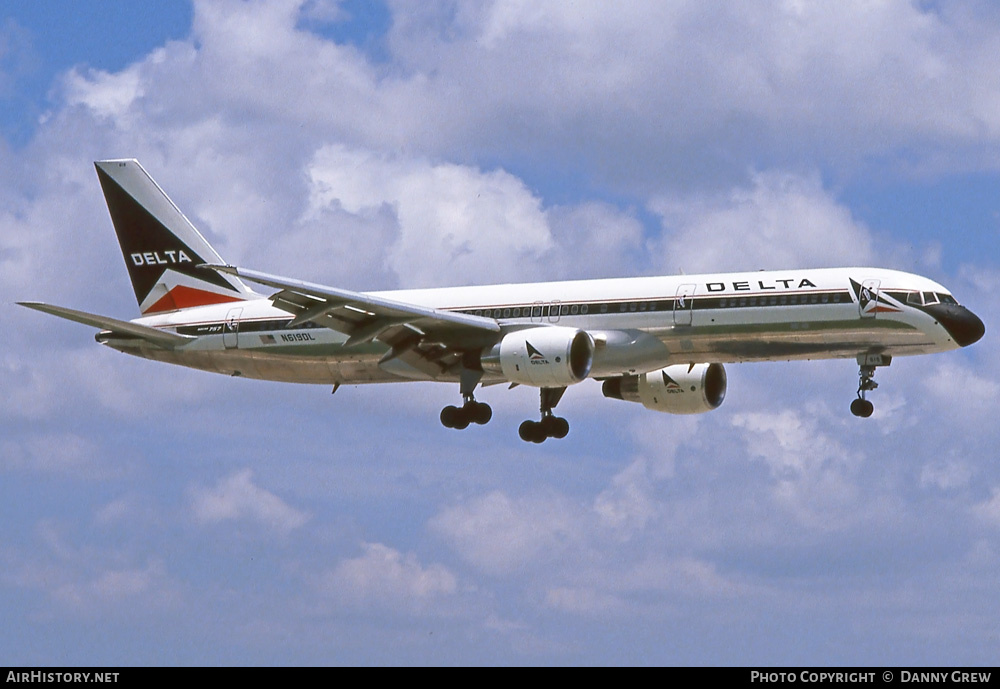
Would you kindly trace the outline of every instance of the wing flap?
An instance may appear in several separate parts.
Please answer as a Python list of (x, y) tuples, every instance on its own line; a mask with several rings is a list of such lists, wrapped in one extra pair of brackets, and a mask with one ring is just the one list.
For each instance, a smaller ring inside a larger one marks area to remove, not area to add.
[(493, 342), (501, 330), (497, 320), (396, 301), (378, 296), (323, 286), (226, 265), (203, 265), (204, 268), (228, 274), (280, 290), (269, 297), (275, 307), (293, 314), (292, 324), (296, 325), (311, 322), (347, 335), (346, 348), (378, 340), (390, 348), (378, 363), (383, 367), (405, 365), (433, 378), (454, 372), (460, 367), (464, 352)]
[(142, 339), (162, 347), (171, 348), (185, 344), (197, 338), (138, 324), (67, 308), (38, 302), (16, 302), (21, 305), (35, 310), (89, 326)]
[(289, 290), (282, 290), (268, 297), (275, 306), (294, 315), (290, 325), (294, 326), (311, 321), (336, 331), (351, 335), (359, 327), (363, 326), (366, 320), (374, 317), (370, 312), (343, 304), (339, 304)]

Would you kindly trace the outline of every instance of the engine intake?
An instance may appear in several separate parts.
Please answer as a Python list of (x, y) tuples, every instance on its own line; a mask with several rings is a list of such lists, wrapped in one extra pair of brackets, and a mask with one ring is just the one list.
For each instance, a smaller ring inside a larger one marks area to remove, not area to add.
[(718, 408), (724, 401), (727, 389), (727, 377), (722, 364), (676, 365), (639, 375), (629, 375), (606, 380), (601, 390), (606, 397), (640, 403), (648, 409), (673, 414), (688, 414), (703, 413)]
[(511, 382), (536, 387), (562, 387), (578, 383), (587, 378), (592, 368), (595, 344), (591, 335), (585, 331), (572, 328), (555, 326), (532, 328), (509, 333), (481, 357), (481, 364), (484, 371), (501, 374)]

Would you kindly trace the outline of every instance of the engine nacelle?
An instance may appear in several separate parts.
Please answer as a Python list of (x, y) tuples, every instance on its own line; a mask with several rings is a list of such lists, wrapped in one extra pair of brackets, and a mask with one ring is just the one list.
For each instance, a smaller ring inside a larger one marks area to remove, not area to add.
[(562, 387), (578, 383), (587, 378), (592, 368), (595, 344), (590, 333), (573, 328), (554, 326), (532, 328), (513, 332), (504, 336), (502, 340), (481, 356), (481, 363), (484, 371), (501, 374), (511, 382), (536, 387)]
[(718, 408), (724, 400), (727, 388), (727, 377), (722, 364), (676, 365), (639, 375), (629, 375), (606, 380), (601, 391), (606, 397), (641, 403), (646, 409), (675, 414), (691, 414), (707, 412)]

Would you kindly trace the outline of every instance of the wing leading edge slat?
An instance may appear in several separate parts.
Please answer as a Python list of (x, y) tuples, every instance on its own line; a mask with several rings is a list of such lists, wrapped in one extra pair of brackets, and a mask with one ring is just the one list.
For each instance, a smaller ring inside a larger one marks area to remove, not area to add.
[[(341, 307), (353, 307), (378, 317), (413, 323), (423, 328), (422, 322), (440, 326), (448, 325), (459, 326), (482, 332), (500, 333), (500, 325), (493, 319), (396, 301), (377, 296), (290, 279), (228, 265), (213, 265), (205, 264), (204, 268), (240, 277), (250, 281), (269, 286), (282, 291), (271, 297), (277, 307), (287, 310), (281, 303), (296, 303), (286, 299), (289, 295), (282, 292), (312, 297), (323, 302), (332, 308)], [(317, 303), (313, 306), (323, 306)]]

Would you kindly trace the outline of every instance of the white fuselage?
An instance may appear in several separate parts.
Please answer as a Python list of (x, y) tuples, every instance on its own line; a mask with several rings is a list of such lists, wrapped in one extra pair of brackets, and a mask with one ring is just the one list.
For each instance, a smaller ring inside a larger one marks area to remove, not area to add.
[[(806, 359), (851, 358), (867, 353), (883, 353), (896, 356), (945, 351), (960, 346), (930, 313), (906, 302), (908, 295), (928, 294), (951, 300), (945, 287), (915, 274), (875, 268), (839, 268), (496, 285), (380, 292), (371, 294), (412, 304), (497, 319), (503, 333), (530, 327), (567, 326), (588, 331), (596, 342), (591, 378), (640, 373), (677, 363), (717, 363)], [(455, 380), (453, 373), (432, 377), (397, 360), (381, 361), (389, 348), (377, 341), (346, 347), (347, 335), (309, 323), (288, 329), (292, 316), (265, 298), (193, 308), (138, 319), (133, 322), (197, 337), (173, 350), (157, 348), (137, 339), (104, 336), (105, 344), (135, 355), (221, 373), (288, 382), (346, 384), (416, 380)], [(861, 300), (856, 285), (864, 285), (875, 298), (876, 309)], [(482, 382), (500, 382), (488, 374)]]

